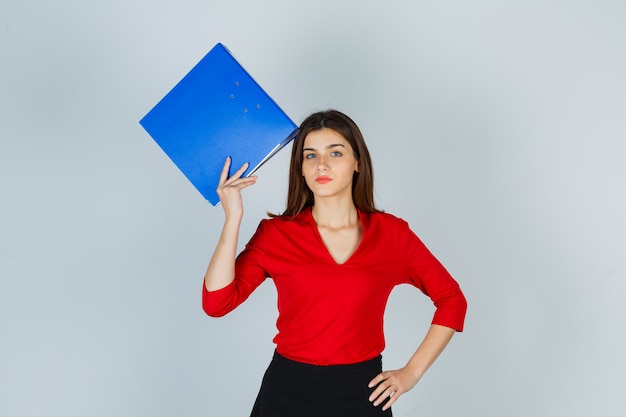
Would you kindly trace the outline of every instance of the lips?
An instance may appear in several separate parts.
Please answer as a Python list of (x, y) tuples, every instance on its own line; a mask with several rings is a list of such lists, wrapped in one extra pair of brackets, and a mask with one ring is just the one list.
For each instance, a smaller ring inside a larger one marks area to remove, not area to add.
[(332, 179), (326, 176), (320, 176), (316, 178), (315, 181), (320, 184), (325, 184), (331, 181), (332, 181)]

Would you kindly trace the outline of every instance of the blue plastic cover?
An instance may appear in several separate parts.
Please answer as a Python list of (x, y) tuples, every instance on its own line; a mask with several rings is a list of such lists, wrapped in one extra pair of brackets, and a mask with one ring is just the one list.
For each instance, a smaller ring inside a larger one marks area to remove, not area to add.
[(247, 161), (250, 165), (243, 176), (249, 176), (274, 154), (292, 140), (297, 132), (296, 125), (242, 67), (222, 44), (218, 43), (140, 122), (142, 126), (202, 195), (215, 206), (220, 202), (216, 192), (221, 171), (228, 155), (232, 158), (231, 173)]

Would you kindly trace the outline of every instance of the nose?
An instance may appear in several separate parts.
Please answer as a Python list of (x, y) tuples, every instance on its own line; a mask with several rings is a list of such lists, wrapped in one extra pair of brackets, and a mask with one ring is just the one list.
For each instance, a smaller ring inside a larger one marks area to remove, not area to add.
[(318, 171), (323, 172), (327, 171), (329, 168), (328, 163), (327, 165), (326, 160), (324, 157), (320, 157), (318, 160), (318, 168), (317, 166)]

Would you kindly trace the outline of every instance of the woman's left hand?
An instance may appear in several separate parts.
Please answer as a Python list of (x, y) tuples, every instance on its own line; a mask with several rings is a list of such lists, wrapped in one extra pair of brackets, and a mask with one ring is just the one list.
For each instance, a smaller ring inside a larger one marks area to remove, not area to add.
[(378, 406), (388, 399), (382, 409), (387, 410), (400, 396), (414, 387), (420, 378), (416, 376), (405, 367), (397, 370), (385, 371), (378, 375), (368, 383), (369, 388), (376, 388), (369, 397), (369, 401), (373, 403), (374, 406)]

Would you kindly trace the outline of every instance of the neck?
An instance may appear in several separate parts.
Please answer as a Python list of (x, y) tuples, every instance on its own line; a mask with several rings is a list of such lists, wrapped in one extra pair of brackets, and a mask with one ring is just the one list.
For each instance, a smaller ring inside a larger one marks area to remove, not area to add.
[(316, 199), (314, 206), (312, 208), (312, 214), (318, 226), (326, 226), (334, 228), (341, 228), (358, 222), (358, 212), (351, 198), (348, 200), (334, 200)]

